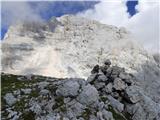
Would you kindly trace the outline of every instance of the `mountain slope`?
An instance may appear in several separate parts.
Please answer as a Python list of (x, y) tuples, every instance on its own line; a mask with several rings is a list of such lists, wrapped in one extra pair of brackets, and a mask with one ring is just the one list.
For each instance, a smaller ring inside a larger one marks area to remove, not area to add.
[(59, 77), (63, 78), (66, 77), (79, 77), (86, 78), (91, 70), (95, 64), (99, 64), (103, 63), (106, 59), (110, 59), (113, 65), (117, 65), (125, 68), (127, 72), (132, 73), (136, 78), (136, 83), (140, 86), (145, 90), (147, 95), (151, 97), (155, 102), (159, 103), (160, 99), (160, 73), (160, 69), (154, 59), (152, 55), (148, 54), (143, 48), (143, 47), (135, 43), (131, 35), (123, 28), (118, 28), (114, 26), (102, 24), (96, 21), (88, 20), (84, 18), (74, 16), (70, 16), (66, 15), (59, 18), (53, 18), (48, 22), (29, 22), (19, 23), (13, 26), (11, 26), (2, 44), (2, 71), (9, 73), (18, 74), (34, 74), (50, 76)]
[(2, 110), (2, 120), (7, 120), (5, 119), (14, 120), (159, 120), (160, 116), (160, 104), (156, 103), (149, 96), (145, 95), (146, 91), (142, 88), (135, 84), (135, 77), (131, 74), (125, 72), (125, 69), (117, 66), (111, 66), (111, 63), (108, 59), (103, 66), (96, 65), (91, 72), (91, 75), (86, 80), (79, 78), (69, 78), (61, 79), (51, 77), (47, 77), (34, 75), (22, 76), (23, 75), (2, 74)]
[(113, 63), (125, 67), (129, 71), (135, 72), (141, 64), (145, 63), (148, 60), (154, 59), (144, 51), (141, 46), (134, 44), (130, 36), (124, 28), (118, 28), (114, 26), (105, 25), (101, 24), (96, 21), (86, 20), (88, 19), (71, 16), (64, 16), (56, 20), (56, 18), (52, 18), (49, 23), (39, 23), (33, 22), (16, 24), (15, 26), (11, 26), (5, 38), (2, 47), (3, 52), (4, 50), (4, 56), (2, 60), (5, 64), (3, 68), (5, 72), (6, 71), (13, 73), (21, 74), (25, 73), (29, 73), (29, 70), (33, 68), (37, 70), (30, 72), (32, 73), (41, 74), (50, 76), (63, 77), (77, 76), (85, 77), (90, 70), (95, 64), (100, 63), (106, 58), (110, 58)]

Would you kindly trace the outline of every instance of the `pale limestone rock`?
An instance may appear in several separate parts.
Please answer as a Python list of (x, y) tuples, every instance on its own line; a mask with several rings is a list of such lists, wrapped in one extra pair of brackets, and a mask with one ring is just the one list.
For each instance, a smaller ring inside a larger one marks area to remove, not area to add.
[(111, 112), (104, 110), (102, 112), (103, 116), (105, 119), (106, 120), (114, 120), (114, 119)]
[(24, 94), (30, 94), (32, 90), (29, 88), (25, 88), (27, 89), (21, 89), (22, 92), (24, 92)]
[[(61, 23), (56, 26), (54, 31), (50, 31), (47, 29), (43, 29), (42, 26), (47, 27), (47, 25), (42, 23), (39, 24), (31, 23), (24, 25), (20, 23), (15, 26), (11, 26), (7, 33), (6, 37), (2, 43), (3, 58), (4, 64), (3, 70), (11, 73), (24, 74), (31, 72), (31, 73), (40, 74), (58, 77), (72, 77), (76, 75), (86, 77), (87, 74), (95, 64), (100, 63), (105, 61), (106, 57), (111, 60), (112, 63), (125, 67), (129, 71), (135, 71), (137, 67), (149, 59), (153, 60), (142, 48), (134, 43), (131, 39), (129, 34), (123, 30), (113, 26), (101, 24), (96, 21), (88, 20), (84, 18), (73, 16), (63, 16), (58, 19), (58, 23)], [(35, 39), (34, 36), (40, 33), (44, 33), (45, 38), (38, 40)], [(37, 30), (25, 29), (29, 27), (33, 28), (31, 27), (35, 25)], [(123, 37), (119, 38), (119, 33), (124, 33)], [(24, 36), (20, 35), (21, 31), (24, 31)], [(51, 20), (54, 25), (55, 23)], [(84, 70), (83, 65), (85, 68)]]
[(80, 86), (77, 81), (71, 80), (69, 80), (67, 81), (60, 86), (58, 88), (56, 92), (57, 95), (60, 95), (66, 97), (73, 96), (77, 96), (78, 95), (78, 91), (80, 87)]
[(137, 78), (136, 82), (146, 90), (146, 94), (156, 101), (156, 102), (160, 101), (160, 95), (157, 90), (160, 85), (159, 76), (160, 78), (160, 72), (159, 68), (152, 55), (151, 55), (144, 50), (142, 46), (134, 42), (134, 38), (132, 38), (130, 34), (123, 28), (118, 28), (114, 26), (101, 24), (98, 21), (90, 20), (81, 17), (69, 15), (66, 15), (50, 21), (51, 25), (53, 22), (54, 30), (49, 30), (49, 23), (37, 23), (33, 22), (29, 23), (20, 23), (10, 27), (4, 39), (1, 43), (2, 53), (2, 71), (9, 73), (20, 74), (37, 74), (49, 76), (60, 77), (81, 77), (86, 78), (89, 74), (94, 65), (104, 63), (106, 59), (110, 59), (113, 65), (124, 67), (129, 73), (133, 73)]
[(113, 86), (112, 83), (108, 83), (105, 87), (104, 89), (106, 93), (111, 93), (112, 91)]
[(124, 90), (126, 87), (125, 82), (120, 79), (121, 78), (116, 78), (114, 81), (113, 88), (116, 90)]
[(83, 104), (88, 105), (94, 104), (97, 100), (98, 102), (99, 97), (98, 90), (97, 92), (96, 88), (91, 85), (88, 84), (88, 85), (84, 87), (83, 91), (81, 92), (77, 98), (78, 101)]
[(108, 100), (109, 100), (111, 105), (120, 112), (122, 112), (124, 109), (124, 104), (121, 103), (117, 100), (111, 96), (108, 96)]
[(141, 100), (142, 98), (142, 94), (140, 90), (141, 90), (139, 87), (135, 86), (129, 86), (125, 91), (125, 96), (124, 97), (128, 100), (133, 103), (135, 103)]
[[(29, 23), (24, 25), (21, 23), (10, 27), (4, 39), (1, 43), (2, 53), (2, 71), (9, 73), (31, 75), (29, 74), (37, 74), (49, 76), (60, 77), (82, 77), (86, 78), (89, 74), (94, 65), (104, 63), (105, 59), (110, 59), (113, 65), (124, 67), (128, 72), (133, 74), (137, 79), (134, 81), (137, 86), (144, 90), (142, 93), (148, 97), (142, 97), (142, 102), (139, 95), (139, 94), (135, 88), (133, 89), (130, 87), (125, 90), (125, 97), (132, 103), (140, 105), (139, 109), (135, 113), (133, 117), (134, 120), (143, 120), (145, 119), (150, 120), (154, 119), (154, 117), (158, 118), (157, 114), (159, 114), (160, 92), (160, 80), (159, 82), (160, 74), (160, 70), (153, 56), (148, 53), (139, 45), (133, 42), (133, 38), (122, 28), (118, 28), (113, 26), (100, 24), (99, 22), (90, 20), (83, 18), (72, 16), (63, 16), (57, 19), (57, 25), (54, 24), (51, 29), (46, 24), (38, 23)], [(93, 103), (97, 101), (98, 93), (96, 88), (90, 86), (83, 82), (81, 88), (80, 94), (77, 99), (78, 101), (88, 105)], [(42, 82), (38, 85), (40, 89), (44, 89), (49, 83)], [(15, 103), (15, 98), (11, 95), (9, 95), (9, 98), (13, 98), (11, 102), (8, 103), (12, 104)], [(72, 95), (77, 95), (77, 88), (75, 93), (71, 90)], [(53, 115), (55, 119), (60, 117), (57, 115)], [(123, 78), (124, 76), (120, 74), (119, 76)], [(71, 112), (69, 117), (73, 117)], [(118, 109), (122, 110), (120, 106)], [(124, 81), (127, 82), (132, 82), (130, 81)], [(30, 75), (29, 79), (31, 79)], [(148, 115), (146, 118), (146, 114)]]
[(11, 106), (16, 103), (17, 99), (14, 97), (12, 93), (7, 93), (4, 97), (5, 100), (8, 105)]
[(49, 94), (49, 90), (45, 89), (44, 89), (40, 91), (40, 94), (43, 95), (48, 95)]

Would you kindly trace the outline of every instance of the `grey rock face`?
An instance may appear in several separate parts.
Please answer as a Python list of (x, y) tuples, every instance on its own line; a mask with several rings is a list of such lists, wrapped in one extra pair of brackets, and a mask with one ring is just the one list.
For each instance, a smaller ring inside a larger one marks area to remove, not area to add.
[(102, 113), (105, 120), (114, 120), (112, 113), (105, 110), (103, 110)]
[(97, 81), (104, 81), (102, 82), (107, 81), (108, 78), (103, 74), (101, 75), (99, 75), (97, 79), (99, 80)]
[[(64, 119), (75, 120), (106, 120), (110, 119), (112, 120), (116, 120), (116, 116), (120, 117), (123, 120), (127, 119), (125, 115), (129, 113), (129, 118), (133, 120), (159, 120), (160, 114), (160, 104), (155, 102), (149, 97), (147, 95), (143, 89), (139, 86), (134, 84), (135, 77), (125, 72), (123, 68), (117, 67), (108, 66), (108, 67), (99, 66), (98, 70), (88, 78), (87, 82), (83, 79), (77, 78), (65, 79), (61, 79), (41, 77), (37, 77), (33, 76), (30, 78), (28, 78), (21, 76), (21, 79), (29, 80), (30, 81), (35, 78), (39, 80), (42, 79), (43, 82), (36, 81), (37, 83), (26, 85), (24, 86), (26, 87), (28, 86), (29, 88), (21, 88), (25, 94), (18, 94), (19, 89), (13, 91), (14, 96), (10, 93), (6, 94), (3, 98), (7, 101), (6, 98), (12, 98), (12, 100), (17, 100), (22, 104), (24, 99), (26, 104), (22, 107), (26, 109), (19, 114), (18, 115), (19, 111), (13, 107), (14, 112), (8, 111), (10, 117), (17, 118), (17, 119), (21, 118), (25, 114), (31, 114), (35, 119), (39, 120), (43, 120), (47, 118), (47, 120), (51, 119), (55, 119), (60, 120), (62, 116)], [(9, 105), (6, 105), (7, 109), (11, 109), (10, 105), (14, 106), (15, 101), (10, 101), (12, 102), (5, 102)], [(19, 77), (16, 78), (21, 82), (25, 82), (18, 79)], [(130, 80), (131, 84), (128, 84), (128, 80)], [(2, 111), (3, 115), (6, 111)], [(33, 92), (27, 92), (31, 90)], [(11, 114), (15, 112), (17, 114)], [(5, 97), (9, 96), (11, 97)], [(25, 112), (28, 111), (28, 113)]]
[(104, 82), (96, 81), (94, 83), (96, 89), (100, 89), (104, 87), (105, 87), (105, 83)]
[(43, 95), (48, 95), (49, 94), (49, 90), (44, 89), (40, 91), (40, 94)]
[(14, 97), (12, 93), (7, 93), (4, 97), (5, 100), (8, 105), (11, 106), (15, 103), (16, 103), (17, 99)]
[(98, 120), (104, 120), (103, 117), (102, 112), (99, 111), (99, 113), (98, 111), (96, 115)]
[(112, 69), (112, 73), (110, 77), (113, 79), (117, 78), (121, 72), (124, 72), (124, 68), (123, 68), (116, 66), (112, 66), (111, 69)]
[(76, 102), (76, 103), (71, 105), (70, 108), (71, 112), (75, 114), (74, 116), (81, 116), (81, 115), (84, 111), (85, 107), (86, 106), (78, 102)]
[(78, 95), (78, 91), (80, 87), (80, 86), (77, 81), (69, 80), (67, 81), (63, 84), (60, 86), (59, 87), (56, 92), (57, 95), (60, 95), (65, 97), (72, 96), (77, 96)]
[(140, 96), (142, 96), (140, 92), (140, 88), (139, 88), (136, 86), (132, 86), (128, 87), (125, 91), (125, 98), (130, 101), (130, 102), (135, 103), (141, 100), (142, 97)]
[(132, 77), (128, 74), (123, 72), (121, 72), (119, 76), (122, 80), (124, 80), (128, 85), (129, 83), (129, 85), (133, 83)]
[(106, 93), (110, 94), (112, 91), (113, 86), (112, 83), (110, 83), (106, 85), (104, 89)]
[[(153, 107), (155, 103), (153, 100), (147, 100), (148, 99), (146, 92), (138, 85), (136, 85), (136, 78), (131, 74), (126, 73), (123, 68), (122, 68), (115, 66), (111, 67), (109, 66), (107, 67), (99, 66), (99, 70), (95, 73), (99, 76), (101, 76), (105, 75), (106, 77), (106, 81), (105, 79), (102, 81), (98, 81), (98, 77), (96, 78), (92, 78), (92, 82), (90, 82), (91, 84), (95, 86), (95, 87), (98, 91), (101, 97), (101, 94), (104, 101), (106, 101), (106, 97), (108, 100), (110, 105), (115, 109), (120, 112), (126, 111), (132, 115), (132, 118), (130, 119), (137, 120), (152, 120), (153, 118), (157, 119), (159, 117), (158, 114), (160, 112), (156, 112), (154, 111), (159, 111), (160, 108), (158, 103), (157, 105), (158, 106), (154, 108), (150, 106), (150, 107), (145, 107), (150, 105), (148, 104), (152, 104)], [(99, 117), (101, 117), (101, 111), (99, 114)], [(122, 100), (125, 103), (123, 104), (122, 105)], [(146, 101), (146, 100), (149, 102), (143, 102)], [(142, 114), (144, 115), (139, 115)]]
[(146, 96), (143, 96), (143, 98), (141, 102), (140, 103), (143, 109), (145, 114), (146, 114), (146, 119), (150, 120), (153, 119), (154, 119), (159, 116), (157, 115), (160, 114), (160, 104), (156, 103), (150, 98)]
[(48, 86), (49, 83), (47, 82), (42, 82), (38, 83), (38, 85), (39, 89), (43, 89), (47, 86)]
[(87, 79), (88, 84), (89, 83), (91, 83), (96, 79), (97, 75), (98, 74), (91, 74)]
[(111, 65), (111, 61), (108, 59), (106, 60), (105, 60), (104, 64), (107, 65)]
[(122, 112), (124, 109), (124, 105), (117, 100), (112, 97), (113, 96), (108, 96), (108, 100), (109, 100), (111, 105), (120, 112)]
[(98, 102), (99, 97), (98, 90), (97, 92), (96, 88), (89, 84), (88, 85), (84, 87), (83, 91), (81, 92), (77, 98), (78, 101), (83, 104), (88, 105), (94, 104), (97, 100)]
[(30, 94), (32, 90), (30, 89), (22, 89), (20, 90), (26, 94)]
[(99, 102), (98, 105), (98, 110), (102, 111), (105, 106), (104, 102)]
[(157, 118), (159, 117), (160, 109), (160, 108), (159, 104), (158, 104), (153, 101), (148, 97), (146, 96), (142, 96), (145, 97), (142, 101), (135, 104), (130, 105), (126, 105), (126, 111), (127, 109), (128, 113), (133, 114), (133, 115), (132, 119), (135, 120), (158, 120)]
[(160, 54), (156, 53), (158, 54), (155, 54), (153, 55), (154, 59), (157, 63), (160, 68)]
[(30, 110), (34, 112), (35, 114), (40, 115), (41, 111), (42, 111), (41, 106), (37, 103), (31, 103), (30, 102), (31, 106)]
[(94, 66), (91, 72), (93, 74), (94, 74), (99, 72), (99, 65), (95, 65), (97, 66)]
[(124, 90), (126, 86), (125, 83), (126, 82), (124, 82), (119, 78), (117, 78), (114, 80), (113, 87), (115, 90)]

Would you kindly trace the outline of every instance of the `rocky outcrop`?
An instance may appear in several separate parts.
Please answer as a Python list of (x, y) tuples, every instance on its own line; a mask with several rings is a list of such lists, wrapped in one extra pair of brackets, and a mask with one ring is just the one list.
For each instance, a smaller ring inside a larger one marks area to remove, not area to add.
[[(108, 110), (108, 104), (106, 104), (102, 101), (96, 88), (83, 79), (78, 78), (60, 79), (46, 77), (31, 75), (30, 79), (28, 79), (28, 76), (21, 76), (5, 74), (2, 74), (2, 120), (8, 119), (13, 120), (27, 120), (28, 118), (31, 120), (92, 120), (103, 119), (107, 120), (109, 119), (114, 120), (114, 118), (111, 111)], [(9, 98), (15, 98), (13, 99), (6, 99), (6, 96), (13, 96)]]
[(49, 76), (62, 77), (75, 77), (77, 76), (86, 78), (90, 71), (93, 66), (98, 63), (100, 64), (104, 61), (106, 57), (112, 61), (112, 64), (124, 67), (127, 71), (132, 72), (142, 71), (140, 66), (145, 63), (149, 61), (155, 64), (153, 57), (146, 52), (143, 47), (135, 43), (133, 39), (129, 33), (125, 28), (118, 28), (114, 26), (101, 24), (97, 21), (92, 20), (88, 20), (88, 19), (70, 15), (66, 15), (59, 18), (52, 17), (50, 21), (46, 22), (30, 22), (18, 23), (10, 27), (2, 43), (2, 70), (5, 72), (17, 74), (24, 74), (31, 73)]
[(96, 65), (91, 72), (91, 74), (87, 80), (82, 79), (78, 78), (70, 78), (60, 79), (49, 77), (38, 76), (34, 75), (26, 76), (21, 76), (5, 74), (2, 74), (2, 120), (8, 119), (15, 120), (27, 120), (29, 116), (30, 120), (159, 120), (160, 116), (160, 104), (155, 102), (150, 96), (147, 96), (146, 92), (143, 88), (136, 84), (136, 81), (134, 75), (127, 73), (124, 68), (116, 66), (112, 66), (108, 59), (102, 66)]
[[(16, 75), (8, 75), (2, 74), (2, 119), (24, 119), (31, 118), (39, 120), (62, 119), (66, 120), (69, 119), (92, 120), (115, 119), (152, 120), (160, 120), (160, 79), (159, 55), (157, 54), (152, 56), (143, 49), (143, 47), (133, 42), (130, 34), (123, 28), (118, 28), (114, 26), (102, 24), (96, 21), (74, 16), (67, 15), (59, 18), (53, 18), (47, 22), (29, 22), (19, 23), (10, 27), (4, 39), (1, 43), (2, 55), (2, 63), (1, 70), (7, 73), (18, 74)], [(33, 74), (58, 77), (62, 79), (40, 76), (35, 76)], [(67, 76), (70, 79), (66, 79)], [(89, 76), (91, 70), (91, 75)]]
[[(88, 82), (93, 85), (98, 89), (99, 94), (108, 99), (113, 108), (114, 108), (120, 112), (123, 113), (127, 112), (128, 113), (132, 116), (131, 119), (136, 120), (151, 120), (155, 119), (158, 120), (160, 111), (160, 104), (156, 102), (151, 98), (148, 96), (147, 95), (146, 91), (136, 83), (136, 78), (131, 74), (125, 72), (124, 68), (121, 68), (117, 66), (110, 66), (105, 64), (104, 66), (95, 66), (92, 71), (93, 74), (88, 78)], [(102, 83), (104, 83), (103, 86), (98, 85), (100, 81), (102, 85)], [(102, 81), (101, 76), (105, 76), (104, 78)], [(156, 109), (153, 109), (153, 105), (154, 107)], [(144, 115), (139, 115), (142, 114)]]
[[(101, 64), (105, 62), (106, 66), (102, 69), (102, 73), (111, 63), (109, 62), (111, 61), (113, 66), (117, 66), (125, 68), (127, 72), (132, 74), (136, 77), (135, 82), (139, 86), (146, 91), (146, 95), (150, 97), (155, 102), (159, 103), (160, 99), (160, 82), (159, 77), (160, 79), (159, 55), (151, 55), (144, 50), (142, 46), (134, 42), (134, 40), (129, 33), (123, 28), (118, 28), (114, 26), (101, 24), (97, 21), (70, 15), (66, 15), (59, 18), (53, 18), (47, 22), (29, 22), (19, 23), (10, 27), (4, 39), (1, 43), (2, 53), (2, 71), (8, 73), (24, 75), (31, 74), (59, 77), (60, 78), (70, 77), (74, 77), (87, 78), (91, 70), (97, 63), (101, 65)], [(115, 89), (120, 90), (125, 88), (124, 82), (131, 85), (130, 76), (120, 72), (118, 67), (112, 67), (112, 78), (116, 77), (119, 70), (120, 74), (118, 80), (114, 81), (113, 85)], [(98, 81), (95, 88), (101, 89), (104, 85), (105, 76), (102, 74), (99, 78), (100, 82)], [(107, 87), (106, 91), (110, 92), (111, 84), (110, 84), (105, 87)], [(93, 74), (98, 69), (98, 65), (92, 72)], [(107, 73), (110, 75), (111, 69), (107, 69)], [(106, 61), (106, 58), (111, 60), (110, 61)], [(120, 85), (120, 88), (116, 87)], [(125, 81), (123, 80), (125, 76)]]

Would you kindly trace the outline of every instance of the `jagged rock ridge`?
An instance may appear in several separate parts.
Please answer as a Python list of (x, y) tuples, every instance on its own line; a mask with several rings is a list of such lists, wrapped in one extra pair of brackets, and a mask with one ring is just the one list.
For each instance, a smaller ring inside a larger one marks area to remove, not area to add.
[(125, 69), (117, 66), (110, 66), (111, 63), (108, 61), (102, 66), (96, 65), (93, 69), (90, 76), (88, 77), (87, 81), (83, 79), (79, 78), (58, 79), (56, 78), (47, 77), (31, 75), (29, 76), (19, 76), (6, 74), (2, 74), (2, 120), (8, 119), (15, 120), (19, 119), (22, 120), (28, 120), (26, 119), (35, 120), (160, 120), (160, 104), (156, 103), (152, 99), (145, 95), (145, 91), (141, 88), (135, 84), (135, 77), (131, 74), (125, 72)]

